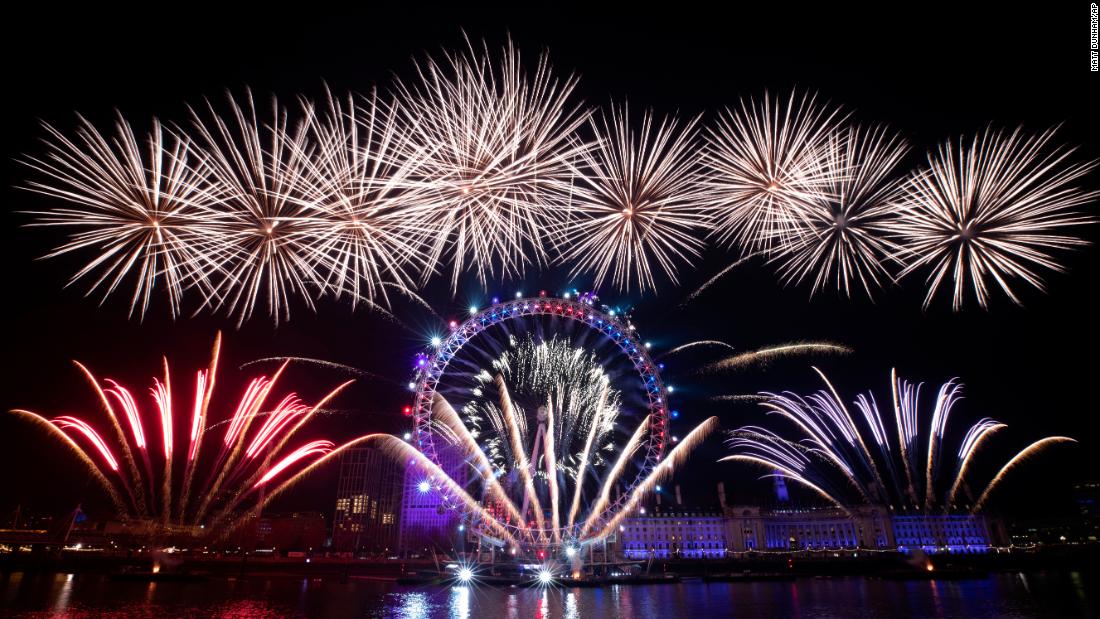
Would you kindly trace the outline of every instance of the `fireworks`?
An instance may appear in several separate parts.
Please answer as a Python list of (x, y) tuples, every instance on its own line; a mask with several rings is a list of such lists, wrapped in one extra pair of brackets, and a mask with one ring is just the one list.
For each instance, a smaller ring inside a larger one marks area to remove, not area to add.
[(376, 299), (388, 302), (387, 287), (407, 292), (414, 276), (427, 267), (426, 232), (406, 215), (408, 209), (431, 198), (410, 177), (422, 162), (417, 156), (398, 156), (406, 136), (400, 132), (394, 119), (396, 103), (382, 101), (376, 93), (358, 100), (350, 96), (345, 105), (329, 93), (326, 113), (310, 125), (317, 155), (304, 160), (304, 170), (300, 184), (301, 204), (308, 215), (304, 220), (310, 260), (316, 263), (323, 275), (320, 288), (332, 291), (337, 299), (347, 293), (353, 308), (360, 299), (373, 305)]
[(524, 70), (520, 55), (510, 41), (495, 60), (486, 47), (477, 51), (471, 43), (464, 52), (447, 55), (441, 60), (428, 59), (417, 68), (417, 80), (397, 83), (397, 94), (404, 104), (399, 110), (403, 139), (400, 146), (403, 156), (420, 158), (414, 175), (434, 196), (407, 209), (404, 214), (433, 240), (430, 256), (433, 265), (445, 257), (452, 265), (452, 287), (468, 263), (483, 283), (493, 274), (521, 274), (529, 261), (545, 262), (548, 230), (555, 224), (580, 155), (589, 147), (575, 133), (590, 114), (569, 101), (578, 80), (573, 76), (560, 81), (553, 74), (547, 57), (540, 57), (533, 75)]
[(1079, 213), (1078, 208), (1096, 199), (1100, 192), (1082, 190), (1077, 183), (1096, 166), (1098, 162), (1068, 163), (1073, 148), (1052, 147), (1053, 129), (1031, 137), (1018, 128), (1010, 134), (988, 129), (968, 141), (949, 141), (929, 156), (929, 167), (913, 176), (905, 188), (904, 211), (896, 225), (899, 245), (905, 249), (900, 255), (906, 263), (901, 276), (929, 267), (926, 308), (947, 278), (954, 279), (952, 307), (960, 310), (969, 287), (980, 307), (987, 307), (992, 281), (1018, 305), (1021, 301), (1012, 288), (1012, 280), (1021, 280), (1037, 288), (1044, 288), (1038, 268), (1062, 271), (1062, 266), (1053, 259), (1052, 250), (1063, 250), (1086, 244), (1084, 240), (1069, 233), (1072, 227), (1093, 220)]
[[(534, 440), (525, 415), (517, 415), (517, 399), (527, 404), (525, 408), (542, 408), (555, 422), (552, 430), (559, 439), (554, 450), (563, 459), (557, 466), (568, 467), (566, 459), (571, 458), (586, 467), (587, 460), (576, 455), (582, 443), (599, 459), (621, 407), (621, 397), (592, 353), (587, 353), (558, 338), (537, 343), (526, 337), (493, 361), (492, 373), (484, 370), (476, 376), (478, 383), (473, 398), (461, 408), (464, 422), (476, 436), (484, 436), (485, 451), (496, 471), (508, 470), (510, 462), (519, 461), (530, 448), (514, 449), (514, 445), (532, 445)], [(508, 440), (511, 426), (516, 428), (515, 441)], [(497, 398), (488, 397), (499, 389)]]
[[(883, 417), (873, 393), (861, 394), (853, 402), (860, 415), (853, 415), (824, 375), (818, 371), (827, 388), (805, 397), (787, 392), (780, 394), (765, 393), (764, 407), (792, 423), (796, 429), (794, 439), (758, 426), (746, 426), (732, 432), (728, 444), (734, 453), (722, 460), (742, 461), (764, 466), (802, 484), (825, 499), (842, 507), (853, 504), (849, 497), (854, 492), (863, 502), (884, 504), (927, 513), (937, 508), (949, 512), (960, 508), (957, 495), (962, 490), (969, 497), (968, 474), (975, 454), (991, 435), (1006, 426), (986, 417), (970, 427), (960, 442), (953, 459), (945, 443), (950, 439), (948, 419), (961, 396), (962, 385), (952, 380), (939, 387), (926, 431), (920, 429), (920, 386), (891, 375), (892, 423)], [(973, 513), (980, 509), (1008, 471), (1024, 459), (1053, 444), (1074, 441), (1066, 437), (1046, 437), (1026, 447), (1001, 468), (969, 507)], [(939, 484), (945, 477), (951, 481), (945, 493)]]
[(189, 297), (199, 309), (224, 310), (243, 324), (259, 308), (277, 322), (288, 319), (295, 302), (312, 309), (324, 296), (369, 306), (397, 322), (388, 309), (393, 293), (427, 306), (416, 292), (438, 274), (450, 279), (452, 294), (467, 271), (479, 278), (522, 276), (528, 268), (570, 267), (572, 275), (622, 290), (655, 291), (659, 279), (677, 283), (685, 269), (698, 261), (708, 240), (736, 250), (740, 256), (685, 299), (690, 302), (732, 269), (758, 256), (777, 267), (782, 282), (811, 285), (811, 295), (825, 288), (873, 290), (900, 277), (928, 270), (926, 307), (949, 278), (954, 280), (954, 308), (961, 308), (968, 287), (984, 308), (995, 285), (1016, 302), (1018, 281), (1042, 288), (1041, 270), (1062, 270), (1055, 253), (1085, 244), (1073, 228), (1093, 220), (1079, 211), (1100, 194), (1080, 187), (1097, 162), (1073, 163), (1074, 149), (1053, 145), (1053, 130), (1034, 136), (988, 130), (969, 141), (949, 141), (929, 157), (929, 167), (907, 177), (897, 171), (909, 148), (899, 136), (881, 127), (850, 126), (845, 113), (808, 92), (741, 100), (700, 132), (699, 117), (683, 122), (646, 113), (636, 118), (615, 104), (601, 116), (573, 101), (578, 79), (556, 76), (544, 54), (529, 67), (510, 41), (498, 51), (466, 41), (465, 49), (418, 62), (412, 76), (364, 97), (327, 95), (319, 107), (305, 98), (291, 110), (271, 98), (268, 112), (259, 111), (251, 93), (227, 100), (227, 113), (208, 103), (192, 113), (190, 127), (165, 130), (157, 120), (144, 140), (120, 117), (111, 137), (82, 119), (72, 138), (47, 124), (44, 154), (23, 158), (35, 176), (23, 188), (67, 204), (33, 211), (34, 225), (64, 228), (71, 235), (48, 256), (75, 253), (91, 255), (70, 281), (85, 280), (104, 299), (131, 285), (130, 312), (144, 317), (158, 288), (163, 288), (171, 314), (178, 315)]
[(894, 171), (907, 152), (907, 146), (900, 138), (881, 127), (869, 129), (849, 127), (829, 135), (832, 144), (826, 149), (831, 171), (825, 200), (807, 202), (792, 226), (787, 242), (777, 248), (773, 260), (778, 263), (784, 281), (798, 283), (812, 278), (814, 293), (834, 281), (837, 288), (849, 296), (852, 283), (860, 285), (868, 295), (885, 281), (892, 281), (892, 277), (882, 262), (899, 252), (888, 236), (897, 218), (898, 179)]
[[(430, 460), (437, 460), (439, 449), (459, 449), (475, 475), (455, 498), (462, 504), (477, 504), (473, 521), (482, 523), (493, 536), (503, 539), (501, 531), (522, 551), (570, 548), (604, 539), (615, 526), (608, 524), (646, 495), (714, 429), (716, 422), (709, 419), (680, 440), (669, 435), (667, 391), (632, 327), (619, 318), (594, 309), (590, 295), (581, 295), (580, 300), (522, 298), (478, 311), (463, 325), (453, 325), (450, 337), (433, 344), (433, 355), (418, 357), (416, 386), (417, 443)], [(612, 377), (637, 374), (641, 390), (626, 390)], [(578, 326), (582, 345), (560, 334), (572, 332), (571, 326)], [(667, 458), (663, 452), (668, 442), (679, 443)], [(617, 366), (606, 355), (605, 345), (622, 364)], [(507, 327), (522, 319), (523, 327)], [(460, 401), (457, 412), (450, 401)]]
[[(620, 415), (619, 395), (610, 385), (600, 366), (580, 351), (556, 339), (538, 344), (526, 340), (494, 364), (501, 374), (483, 376), (487, 388), (478, 390), (478, 397), (464, 407), (461, 419), (446, 402), (438, 398), (432, 414), (441, 435), (463, 450), (487, 486), (480, 504), (497, 509), (480, 514), (497, 519), (493, 527), (513, 531), (519, 543), (541, 546), (566, 542), (583, 544), (606, 537), (623, 517), (717, 425), (713, 417), (692, 431), (663, 462), (631, 486), (631, 492), (615, 502), (611, 493), (636, 467), (636, 454), (644, 448), (652, 417), (646, 416), (621, 447), (614, 431), (626, 422)], [(516, 403), (512, 391), (531, 403), (543, 402), (533, 419), (529, 409)], [(486, 398), (490, 384), (497, 393), (495, 402)], [(615, 453), (614, 465), (608, 460)]]
[(761, 101), (742, 101), (738, 108), (728, 108), (719, 116), (716, 126), (707, 130), (708, 145), (703, 160), (710, 170), (707, 186), (713, 202), (711, 209), (715, 238), (722, 244), (740, 246), (743, 252), (770, 252), (799, 232), (794, 227), (808, 216), (804, 212), (829, 199), (837, 171), (829, 165), (836, 143), (829, 137), (844, 117), (836, 108), (818, 104), (814, 95), (792, 92), (787, 99), (765, 95)]
[(238, 315), (240, 323), (247, 319), (261, 299), (265, 300), (269, 314), (277, 321), (288, 317), (291, 296), (299, 296), (312, 308), (312, 296), (302, 293), (320, 280), (317, 260), (311, 257), (309, 215), (298, 192), (308, 159), (313, 155), (308, 138), (310, 116), (292, 126), (286, 110), (272, 97), (270, 118), (263, 119), (257, 114), (252, 95), (248, 91), (243, 107), (231, 95), (227, 100), (231, 113), (228, 121), (218, 115), (208, 103), (210, 120), (204, 120), (197, 112), (193, 114), (195, 128), (204, 142), (206, 158), (211, 170), (208, 191), (220, 208), (211, 211), (195, 229), (218, 240), (218, 246), (210, 250), (210, 261), (218, 266), (215, 288), (218, 292), (217, 304)]
[(177, 315), (184, 289), (192, 282), (204, 283), (202, 249), (207, 246), (190, 227), (203, 214), (207, 200), (199, 184), (205, 173), (205, 163), (188, 139), (167, 133), (156, 120), (143, 146), (129, 124), (119, 115), (115, 137), (106, 137), (82, 117), (75, 139), (68, 138), (52, 126), (44, 125), (49, 137), (45, 141), (46, 155), (26, 158), (25, 164), (43, 175), (44, 180), (27, 182), (27, 189), (72, 204), (68, 207), (32, 213), (38, 217), (34, 225), (62, 227), (72, 231), (69, 241), (50, 253), (50, 257), (83, 250), (95, 250), (99, 254), (75, 274), (70, 283), (87, 278), (94, 279), (89, 292), (100, 290), (105, 299), (131, 274), (135, 281), (129, 310), (143, 316), (160, 281), (164, 284), (171, 313)]
[[(13, 412), (47, 429), (77, 455), (109, 495), (120, 517), (167, 526), (204, 526), (211, 534), (230, 532), (243, 514), (264, 504), (300, 477), (285, 473), (336, 449), (332, 441), (316, 440), (289, 450), (287, 446), (317, 412), (351, 382), (339, 385), (313, 405), (307, 405), (291, 392), (271, 408), (272, 396), (285, 365), (271, 377), (253, 378), (229, 419), (223, 435), (213, 431), (223, 422), (210, 423), (209, 411), (219, 356), (220, 335), (209, 368), (195, 372), (194, 391), (185, 433), (175, 432), (184, 420), (175, 418), (175, 411), (183, 408), (173, 396), (169, 367), (165, 361), (163, 379), (155, 379), (149, 396), (158, 414), (145, 416), (131, 391), (111, 380), (101, 381), (78, 363), (96, 393), (110, 431), (104, 435), (95, 422), (69, 415), (51, 419), (23, 409)], [(159, 440), (151, 441), (146, 426), (152, 420), (159, 428)], [(119, 419), (120, 408), (127, 421), (125, 429)], [(194, 483), (200, 484), (192, 501)]]
[(693, 233), (700, 226), (706, 195), (702, 192), (694, 159), (696, 118), (680, 128), (674, 119), (655, 123), (651, 113), (645, 113), (638, 133), (631, 128), (628, 110), (614, 110), (595, 127), (599, 140), (597, 149), (585, 157), (588, 169), (573, 190), (571, 216), (561, 236), (574, 241), (564, 247), (564, 259), (576, 261), (573, 274), (592, 272), (595, 278), (593, 286), (599, 289), (607, 278), (620, 290), (636, 286), (643, 291), (655, 288), (652, 268), (656, 267), (672, 281), (676, 282), (676, 264), (698, 258), (702, 243)]
[(737, 354), (728, 357), (700, 368), (699, 372), (703, 373), (742, 368), (757, 364), (765, 364), (774, 359), (790, 356), (806, 354), (848, 354), (852, 352), (851, 348), (838, 344), (827, 342), (794, 342), (786, 344), (777, 345)]

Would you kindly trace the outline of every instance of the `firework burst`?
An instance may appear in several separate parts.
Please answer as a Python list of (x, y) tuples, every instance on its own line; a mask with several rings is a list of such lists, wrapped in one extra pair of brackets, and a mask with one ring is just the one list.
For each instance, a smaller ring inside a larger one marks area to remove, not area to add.
[(987, 307), (993, 281), (1017, 305), (1021, 301), (1012, 288), (1015, 279), (1040, 289), (1044, 288), (1038, 269), (1062, 270), (1052, 252), (1085, 245), (1084, 240), (1069, 233), (1069, 229), (1094, 219), (1080, 214), (1078, 208), (1096, 199), (1100, 192), (1082, 190), (1077, 183), (1096, 166), (1098, 162), (1068, 163), (1074, 149), (1051, 145), (1054, 129), (1030, 137), (1019, 128), (1010, 133), (988, 129), (969, 140), (949, 141), (929, 156), (929, 167), (915, 174), (904, 188), (903, 213), (895, 228), (904, 266), (901, 277), (928, 267), (926, 308), (947, 279), (954, 279), (952, 305), (956, 311), (962, 307), (968, 287), (981, 307)]
[(334, 292), (334, 298), (349, 295), (353, 308), (360, 299), (372, 304), (377, 299), (388, 305), (387, 287), (392, 286), (407, 294), (415, 275), (427, 267), (424, 231), (411, 223), (404, 213), (410, 206), (430, 198), (409, 177), (421, 161), (415, 157), (398, 157), (396, 153), (404, 139), (394, 120), (394, 104), (382, 102), (376, 94), (357, 100), (349, 95), (346, 105), (329, 93), (325, 113), (310, 125), (316, 155), (304, 159), (297, 195), (304, 213), (302, 239), (309, 247), (309, 259), (323, 276), (320, 288)]
[(204, 143), (206, 158), (212, 171), (210, 185), (204, 189), (218, 206), (194, 228), (196, 232), (217, 240), (217, 247), (207, 252), (218, 266), (216, 287), (220, 298), (206, 300), (237, 315), (239, 324), (249, 318), (258, 303), (265, 302), (268, 312), (275, 321), (289, 318), (290, 297), (298, 296), (312, 309), (313, 301), (307, 289), (317, 287), (322, 278), (318, 272), (319, 261), (314, 255), (311, 215), (303, 205), (306, 200), (298, 192), (313, 148), (308, 139), (313, 116), (312, 106), (307, 106), (305, 118), (292, 127), (286, 109), (273, 97), (271, 101), (271, 118), (264, 122), (259, 116), (250, 90), (241, 104), (230, 95), (228, 120), (218, 115), (208, 101), (208, 120), (193, 110), (193, 125)]
[(90, 281), (89, 292), (106, 298), (131, 285), (130, 313), (144, 316), (158, 289), (164, 289), (172, 316), (180, 315), (185, 297), (195, 295), (195, 308), (225, 311), (242, 323), (264, 307), (276, 323), (287, 320), (296, 301), (312, 309), (325, 295), (367, 306), (400, 323), (389, 310), (392, 292), (427, 307), (416, 291), (438, 274), (449, 275), (453, 293), (463, 272), (480, 278), (522, 276), (528, 267), (571, 266), (571, 274), (624, 290), (655, 290), (659, 278), (678, 283), (683, 268), (697, 262), (707, 238), (738, 251), (739, 256), (684, 299), (687, 304), (744, 261), (759, 257), (776, 266), (784, 283), (812, 282), (811, 295), (825, 288), (874, 290), (897, 277), (928, 271), (926, 305), (953, 279), (953, 307), (961, 309), (968, 288), (983, 308), (997, 286), (1016, 303), (1019, 282), (1042, 288), (1042, 271), (1063, 269), (1055, 254), (1086, 243), (1073, 229), (1094, 220), (1079, 211), (1100, 195), (1079, 186), (1098, 162), (1072, 163), (1074, 149), (1054, 146), (1052, 130), (1033, 136), (987, 130), (971, 140), (950, 141), (929, 156), (928, 167), (900, 181), (894, 172), (907, 150), (903, 140), (885, 129), (848, 126), (845, 113), (807, 92), (742, 100), (700, 133), (696, 120), (632, 118), (624, 105), (594, 119), (591, 110), (573, 102), (576, 77), (557, 78), (545, 55), (528, 67), (510, 40), (499, 52), (468, 42), (463, 50), (419, 61), (411, 79), (399, 80), (382, 96), (338, 98), (329, 93), (320, 108), (303, 98), (292, 112), (272, 98), (269, 111), (258, 110), (251, 93), (229, 99), (225, 113), (208, 103), (192, 111), (189, 127), (165, 130), (157, 120), (144, 140), (120, 117), (113, 132), (102, 133), (83, 119), (71, 137), (47, 125), (44, 154), (23, 158), (33, 177), (23, 187), (65, 205), (33, 211), (35, 225), (63, 228), (70, 236), (48, 256), (94, 253), (69, 281)]
[(594, 288), (600, 288), (607, 278), (621, 291), (636, 286), (642, 291), (655, 288), (653, 272), (655, 266), (675, 284), (677, 263), (689, 263), (698, 258), (703, 244), (693, 233), (701, 226), (703, 209), (707, 198), (698, 179), (698, 167), (694, 159), (697, 118), (689, 121), (681, 128), (674, 118), (655, 123), (651, 111), (643, 115), (640, 132), (631, 128), (628, 109), (613, 109), (609, 116), (594, 124), (599, 146), (584, 156), (587, 169), (573, 189), (570, 217), (561, 235), (573, 241), (564, 248), (563, 260), (576, 262), (572, 275), (593, 272), (595, 279)]
[(188, 139), (167, 132), (156, 119), (143, 145), (128, 123), (119, 114), (114, 137), (103, 136), (91, 123), (82, 118), (73, 140), (47, 124), (46, 155), (26, 158), (24, 164), (43, 175), (43, 180), (27, 182), (26, 189), (73, 205), (34, 213), (39, 218), (33, 225), (56, 226), (74, 230), (68, 241), (46, 257), (94, 248), (99, 253), (73, 276), (69, 283), (86, 278), (93, 279), (89, 294), (101, 289), (104, 300), (130, 276), (135, 280), (129, 311), (144, 316), (160, 280), (166, 293), (172, 315), (177, 316), (184, 289), (192, 283), (205, 284), (203, 250), (208, 245), (194, 234), (192, 223), (203, 214), (208, 201), (201, 188), (207, 169)]
[(712, 197), (710, 215), (714, 228), (713, 235), (719, 243), (738, 246), (743, 253), (770, 252), (797, 233), (795, 226), (807, 217), (805, 211), (830, 198), (830, 189), (836, 181), (836, 170), (829, 165), (835, 143), (830, 137), (844, 117), (837, 108), (818, 104), (815, 95), (793, 91), (786, 99), (766, 95), (759, 101), (743, 100), (738, 108), (728, 108), (720, 115), (716, 126), (707, 130), (707, 145), (702, 162), (710, 169), (706, 186)]
[[(947, 432), (951, 413), (962, 396), (962, 385), (953, 380), (939, 387), (926, 430), (921, 429), (920, 386), (891, 375), (892, 421), (883, 416), (873, 393), (860, 394), (853, 403), (859, 414), (854, 416), (825, 375), (817, 370), (827, 388), (805, 397), (789, 392), (780, 394), (762, 393), (768, 399), (761, 405), (792, 423), (795, 429), (793, 437), (753, 425), (733, 431), (728, 442), (733, 454), (721, 460), (748, 462), (777, 471), (843, 508), (854, 503), (849, 497), (859, 495), (859, 502), (879, 503), (924, 513), (957, 510), (960, 491), (971, 497), (967, 481), (974, 456), (990, 437), (1006, 425), (987, 418), (977, 422), (968, 429), (953, 453), (947, 445), (952, 436)], [(1024, 459), (1055, 443), (1074, 442), (1066, 437), (1048, 437), (1035, 442), (1018, 453), (988, 482), (976, 501), (968, 502), (973, 513), (980, 509), (1008, 471)], [(944, 492), (940, 482), (946, 478), (951, 481)]]
[(858, 284), (870, 296), (873, 289), (893, 279), (883, 263), (898, 252), (898, 247), (888, 239), (898, 218), (899, 181), (895, 171), (909, 149), (904, 141), (882, 127), (867, 128), (849, 127), (829, 135), (831, 145), (825, 150), (829, 157), (830, 181), (824, 192), (828, 199), (805, 203), (799, 218), (795, 219), (786, 242), (776, 249), (773, 259), (778, 265), (784, 282), (800, 283), (812, 279), (812, 294), (832, 283), (848, 297), (853, 284)]
[(490, 275), (521, 274), (530, 261), (543, 263), (554, 240), (546, 238), (574, 175), (578, 157), (589, 147), (575, 136), (590, 114), (569, 102), (577, 81), (573, 76), (560, 81), (554, 76), (546, 56), (541, 57), (533, 74), (525, 70), (519, 53), (509, 40), (498, 59), (493, 59), (486, 44), (480, 51), (469, 42), (465, 52), (445, 55), (441, 60), (429, 58), (416, 67), (418, 80), (398, 83), (395, 91), (402, 104), (399, 110), (404, 156), (419, 158), (415, 176), (435, 197), (406, 210), (404, 215), (432, 239), (431, 264), (436, 264), (445, 257), (452, 263), (452, 286), (457, 286), (458, 275), (469, 266), (483, 283)]

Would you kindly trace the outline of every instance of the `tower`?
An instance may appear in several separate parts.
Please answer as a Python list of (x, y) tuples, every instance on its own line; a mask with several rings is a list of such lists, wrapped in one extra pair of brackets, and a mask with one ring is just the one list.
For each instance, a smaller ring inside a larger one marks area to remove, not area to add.
[(789, 503), (789, 496), (785, 481), (785, 477), (781, 471), (776, 470), (773, 474), (774, 483), (774, 487), (776, 498), (779, 503)]

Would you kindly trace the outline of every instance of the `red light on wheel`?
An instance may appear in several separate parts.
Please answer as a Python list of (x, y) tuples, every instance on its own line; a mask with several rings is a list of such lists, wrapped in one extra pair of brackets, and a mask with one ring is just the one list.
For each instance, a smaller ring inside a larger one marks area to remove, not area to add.
[(412, 410), (411, 406), (406, 406), (403, 408), (403, 412), (405, 416), (411, 416), (412, 412)]

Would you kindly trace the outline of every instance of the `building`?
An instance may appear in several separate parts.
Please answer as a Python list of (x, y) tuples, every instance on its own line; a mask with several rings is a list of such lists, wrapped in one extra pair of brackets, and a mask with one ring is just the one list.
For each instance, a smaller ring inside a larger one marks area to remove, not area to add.
[(277, 553), (297, 552), (308, 553), (323, 547), (325, 542), (327, 525), (323, 514), (319, 512), (296, 512), (284, 514), (267, 514), (253, 520), (241, 530), (241, 547), (259, 550), (271, 550)]
[(798, 508), (787, 506), (779, 508), (764, 508), (757, 506), (726, 506), (725, 511), (728, 522), (731, 552), (744, 552), (762, 550), (810, 550), (866, 548), (885, 549), (893, 546), (889, 517), (884, 509), (872, 506), (855, 508), (847, 511), (836, 508)]
[(1100, 481), (1093, 480), (1073, 483), (1073, 491), (1080, 518), (1080, 526), (1084, 542), (1095, 543), (1100, 539)]
[(984, 553), (991, 550), (993, 538), (990, 522), (984, 515), (932, 514), (896, 514), (884, 505), (864, 505), (843, 509), (836, 507), (796, 507), (788, 501), (785, 485), (776, 483), (777, 506), (727, 506), (724, 485), (718, 484), (719, 509), (682, 508), (677, 487), (677, 505), (670, 507), (656, 506), (623, 522), (621, 551), (627, 559), (654, 558), (718, 558), (742, 553), (766, 551), (891, 550), (906, 552), (918, 549), (928, 553)]
[(397, 459), (374, 446), (347, 450), (341, 458), (332, 537), (333, 550), (340, 553), (388, 555), (397, 551), (399, 538), (399, 521), (404, 474), (400, 463)]
[[(436, 550), (450, 551), (454, 541), (464, 538), (459, 529), (462, 518), (462, 511), (444, 504), (444, 499), (438, 488), (439, 482), (414, 460), (410, 460), (405, 468), (401, 504), (398, 547), (404, 555), (426, 555)], [(459, 447), (436, 445), (440, 466), (449, 477), (461, 486), (465, 485), (467, 477), (467, 467), (464, 455)]]
[(620, 530), (621, 550), (626, 559), (717, 559), (726, 557), (728, 548), (726, 518), (722, 511), (716, 508), (694, 508), (674, 505), (670, 506), (657, 506), (635, 517), (626, 519)]
[(989, 551), (991, 546), (989, 529), (984, 515), (918, 514), (914, 515), (896, 515), (891, 518), (891, 522), (897, 549), (903, 552), (919, 548), (928, 553), (943, 553), (958, 554), (985, 553)]

